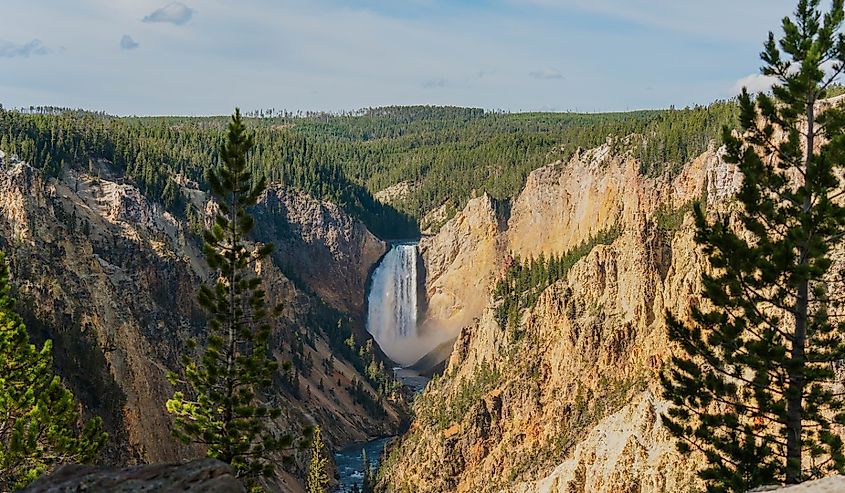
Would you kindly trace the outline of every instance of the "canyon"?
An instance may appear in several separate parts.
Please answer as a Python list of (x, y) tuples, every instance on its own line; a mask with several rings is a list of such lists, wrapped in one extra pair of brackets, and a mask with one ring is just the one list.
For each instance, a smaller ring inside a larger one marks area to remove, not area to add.
[[(670, 353), (663, 320), (664, 310), (683, 315), (698, 294), (702, 260), (693, 243), (690, 204), (703, 199), (711, 211), (725, 209), (740, 180), (713, 148), (685, 165), (679, 174), (641, 175), (637, 160), (608, 143), (530, 172), (523, 190), (509, 202), (478, 194), (440, 228), (415, 243), (385, 243), (334, 205), (276, 187), (267, 190), (256, 210), (257, 239), (278, 244), (271, 261), (259, 268), (272, 298), (284, 302), (285, 312), (272, 341), (280, 359), (292, 357), (291, 341), (304, 337), (298, 326), (320, 326), (302, 348), (314, 362), (334, 360), (331, 372), (323, 363), (297, 375), (297, 387), (281, 381), (277, 388), (290, 403), (280, 427), (320, 423), (333, 449), (400, 432), (407, 412), (400, 402), (384, 404), (385, 414), (376, 418), (345, 390), (351, 380), (367, 381), (327, 340), (335, 317), (344, 318), (361, 341), (367, 329), (387, 356), (405, 367), (414, 363), (434, 378), (416, 399), (409, 431), (389, 443), (380, 476), (387, 491), (443, 492), (508, 491), (523, 493), (557, 492), (678, 491), (696, 483), (693, 457), (680, 456), (659, 419), (667, 404), (661, 400), (656, 375)], [(189, 336), (199, 334), (204, 320), (193, 295), (196, 284), (210, 278), (189, 226), (147, 199), (102, 160), (95, 174), (71, 169), (60, 179), (47, 178), (24, 162), (6, 162), (0, 177), (0, 248), (8, 250), (23, 312), (37, 336), (57, 340), (56, 365), (89, 413), (104, 416), (112, 437), (106, 459), (113, 464), (184, 460), (196, 453), (172, 440), (162, 403), (173, 390), (163, 375), (173, 367)], [(562, 279), (545, 288), (515, 327), (506, 327), (495, 313), (498, 301), (491, 291), (511, 262), (564, 254), (611, 230), (609, 241), (592, 245)], [(180, 185), (208, 223), (215, 206), (195, 185), (184, 179)], [(281, 473), (280, 491), (298, 491), (299, 485), (291, 473)], [(91, 372), (100, 364), (109, 372)]]
[(533, 1), (293, 2), (86, 2), (84, 8), (11, 0), (0, 17), (0, 65), (5, 76), (0, 113), (0, 493), (186, 491), (294, 493), (578, 493), (825, 492), (845, 490), (845, 272), (845, 0), (719, 4)]
[[(528, 172), (521, 190), (509, 199), (475, 191), (454, 211), (448, 203), (429, 211), (422, 234), (415, 238), (382, 240), (346, 208), (290, 187), (272, 184), (255, 207), (255, 243), (274, 242), (274, 253), (257, 267), (272, 302), (284, 305), (270, 342), (276, 358), (294, 365), (274, 381), (273, 390), (285, 413), (273, 426), (287, 430), (320, 425), (345, 487), (360, 478), (358, 450), (381, 451), (378, 487), (387, 492), (640, 493), (683, 491), (702, 487), (694, 472), (702, 457), (679, 453), (661, 418), (669, 406), (662, 397), (658, 377), (674, 350), (666, 334), (665, 313), (685, 318), (700, 299), (700, 278), (705, 262), (694, 241), (693, 204), (699, 202), (710, 216), (731, 212), (741, 177), (715, 144), (678, 166), (646, 171), (632, 149), (632, 137), (609, 137), (602, 143)], [(206, 319), (196, 300), (196, 288), (213, 276), (201, 256), (199, 230), (210, 225), (216, 206), (198, 183), (180, 175), (171, 178), (198, 216), (181, 217), (145, 195), (114, 163), (101, 158), (52, 176), (11, 155), (0, 156), (0, 249), (8, 253), (18, 305), (36, 342), (55, 340), (55, 368), (75, 394), (86, 416), (102, 415), (111, 438), (102, 460), (109, 466), (193, 460), (203, 451), (174, 441), (163, 403), (174, 392), (165, 375), (175, 369), (191, 338), (202, 337)], [(510, 313), (499, 288), (516, 265), (549, 258), (567, 259), (562, 276), (534, 287), (525, 303)], [(292, 467), (279, 469), (272, 490), (300, 492), (308, 455), (298, 452)], [(414, 193), (414, 183), (406, 182), (375, 196), (386, 204)], [(395, 377), (406, 384), (403, 389), (388, 390)]]

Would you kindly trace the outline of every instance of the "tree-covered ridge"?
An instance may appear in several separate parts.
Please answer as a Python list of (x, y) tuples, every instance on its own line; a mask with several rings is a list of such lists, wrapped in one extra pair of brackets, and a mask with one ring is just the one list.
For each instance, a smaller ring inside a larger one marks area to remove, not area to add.
[[(70, 165), (81, 166), (100, 159), (108, 160), (129, 179), (133, 180), (144, 194), (178, 213), (185, 211), (186, 201), (172, 177), (180, 175), (196, 182), (206, 190), (205, 176), (207, 170), (220, 165), (219, 147), (222, 141), (222, 126), (218, 118), (119, 118), (84, 112), (43, 113), (31, 114), (0, 110), (0, 150), (13, 154), (54, 176)], [(377, 202), (366, 189), (349, 181), (339, 167), (333, 163), (326, 146), (285, 128), (258, 125), (254, 129), (256, 145), (248, 160), (249, 168), (255, 178), (266, 178), (269, 183), (292, 187), (317, 198), (338, 204), (363, 221), (376, 233), (386, 237), (414, 235), (415, 229), (413, 221), (392, 209)]]
[[(416, 234), (415, 221), (446, 202), (453, 210), (461, 208), (473, 193), (486, 192), (499, 199), (518, 194), (531, 170), (558, 159), (566, 159), (577, 150), (611, 142), (619, 153), (629, 151), (640, 160), (642, 173), (655, 174), (674, 169), (706, 150), (723, 125), (736, 125), (736, 102), (728, 101), (695, 108), (596, 114), (558, 113), (502, 113), (470, 108), (420, 106), (375, 108), (347, 114), (291, 114), (246, 120), (255, 134), (256, 148), (249, 158), (249, 166), (255, 177), (298, 189), (315, 197), (337, 203), (364, 222), (381, 237), (395, 238)], [(108, 159), (146, 194), (179, 214), (186, 204), (172, 177), (178, 174), (204, 185), (205, 170), (219, 165), (218, 150), (225, 125), (224, 117), (111, 117), (103, 114), (51, 109), (22, 112), (0, 110), (0, 148), (56, 175), (69, 165), (84, 166), (91, 160)], [(400, 182), (409, 182), (410, 192), (390, 206), (381, 205), (372, 194)]]
[[(396, 107), (370, 111), (361, 116), (328, 116), (300, 119), (283, 119), (284, 123), (297, 132), (319, 138), (338, 152), (336, 161), (353, 181), (363, 184), (373, 193), (402, 181), (412, 183), (412, 192), (394, 205), (415, 218), (448, 201), (459, 209), (474, 192), (486, 192), (497, 198), (508, 198), (518, 193), (531, 171), (556, 159), (567, 159), (578, 148), (590, 148), (605, 143), (609, 137), (617, 137), (617, 151), (630, 151), (642, 162), (642, 172), (653, 174), (678, 167), (706, 150), (711, 141), (718, 138), (722, 125), (736, 125), (736, 102), (728, 101), (689, 109), (596, 114), (559, 113), (531, 113), (509, 114), (462, 108)], [(621, 138), (632, 134), (639, 135), (623, 146)]]

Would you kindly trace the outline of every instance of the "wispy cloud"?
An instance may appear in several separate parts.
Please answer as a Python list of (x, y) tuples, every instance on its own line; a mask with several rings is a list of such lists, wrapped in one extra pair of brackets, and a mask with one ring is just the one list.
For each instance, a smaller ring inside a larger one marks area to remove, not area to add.
[(422, 84), (423, 87), (428, 89), (445, 87), (447, 84), (447, 80), (440, 78), (435, 79), (431, 79), (426, 81)]
[(120, 48), (123, 50), (131, 50), (135, 49), (139, 47), (139, 43), (134, 40), (131, 36), (124, 34), (120, 41)]
[(181, 2), (173, 2), (156, 10), (143, 18), (143, 22), (154, 23), (170, 23), (176, 25), (183, 25), (191, 19), (195, 11)]
[(566, 78), (558, 71), (553, 69), (544, 69), (540, 70), (531, 71), (529, 74), (532, 78), (544, 80), (557, 80)]
[(731, 93), (735, 95), (740, 93), (743, 87), (751, 93), (767, 92), (775, 84), (776, 78), (759, 74), (751, 74), (736, 81), (731, 88)]
[(28, 57), (32, 55), (45, 55), (50, 53), (50, 49), (45, 46), (39, 39), (35, 39), (23, 44), (17, 44), (7, 41), (0, 40), (0, 58)]

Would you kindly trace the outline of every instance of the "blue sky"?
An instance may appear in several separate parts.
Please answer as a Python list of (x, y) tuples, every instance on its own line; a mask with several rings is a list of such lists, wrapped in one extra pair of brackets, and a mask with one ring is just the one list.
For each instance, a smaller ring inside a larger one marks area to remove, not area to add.
[(227, 114), (237, 105), (243, 109), (276, 108), (336, 111), (394, 104), (445, 104), (517, 111), (538, 110), (614, 111), (700, 104), (735, 95), (741, 82), (758, 87), (759, 52), (769, 30), (779, 31), (780, 19), (794, 9), (795, 0), (309, 0), (181, 0), (3, 0), (0, 10), (0, 102), (6, 107), (51, 105), (103, 110), (113, 114)]

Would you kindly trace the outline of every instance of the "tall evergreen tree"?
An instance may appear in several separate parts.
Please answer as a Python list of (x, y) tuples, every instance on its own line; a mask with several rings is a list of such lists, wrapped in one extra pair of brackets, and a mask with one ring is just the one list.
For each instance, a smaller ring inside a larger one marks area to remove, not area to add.
[(53, 466), (62, 463), (89, 462), (95, 460), (108, 435), (103, 432), (101, 418), (94, 418), (81, 426), (80, 417), (71, 392), (63, 386), (60, 377), (53, 374), (51, 341), (46, 341), (40, 350), (30, 343), (26, 328), (20, 316), (13, 311), (14, 305), (8, 282), (8, 270), (3, 254), (0, 252), (0, 491), (14, 490), (25, 485)]
[[(292, 435), (278, 436), (271, 431), (268, 422), (280, 416), (281, 410), (268, 402), (264, 395), (278, 366), (268, 347), (270, 331), (264, 291), (260, 287), (261, 279), (254, 275), (255, 264), (268, 256), (272, 248), (271, 244), (250, 248), (245, 240), (255, 223), (246, 208), (255, 205), (266, 185), (263, 179), (252, 182), (247, 166), (247, 156), (254, 143), (236, 110), (228, 127), (227, 137), (221, 148), (222, 166), (208, 175), (208, 182), (219, 206), (213, 227), (204, 232), (204, 253), (208, 264), (219, 276), (212, 285), (200, 288), (199, 302), (210, 314), (207, 343), (197, 364), (189, 354), (184, 357), (184, 384), (188, 386), (187, 393), (177, 391), (167, 403), (167, 410), (174, 415), (174, 434), (186, 443), (192, 442), (204, 445), (209, 456), (231, 464), (247, 485), (255, 485), (259, 476), (270, 476), (273, 472), (273, 457), (291, 447)], [(171, 381), (177, 385), (177, 375), (170, 374)]]
[(764, 62), (762, 73), (777, 80), (771, 95), (760, 94), (754, 102), (745, 89), (739, 97), (742, 133), (738, 135), (725, 128), (726, 161), (737, 165), (743, 176), (736, 209), (710, 222), (699, 205), (695, 208), (697, 239), (713, 269), (702, 276), (705, 305), (693, 307), (691, 325), (668, 315), (669, 335), (686, 353), (675, 357), (662, 379), (666, 398), (673, 404), (666, 421), (683, 451), (701, 450), (709, 463), (699, 472), (711, 491), (745, 491), (761, 484), (781, 481), (795, 483), (845, 469), (842, 439), (834, 427), (845, 423), (842, 393), (835, 388), (834, 366), (845, 357), (845, 326), (842, 322), (842, 273), (833, 270), (832, 249), (841, 244), (845, 229), (840, 176), (845, 169), (845, 111), (836, 107), (819, 113), (817, 104), (845, 65), (845, 37), (840, 32), (843, 20), (843, 0), (834, 0), (830, 11), (822, 15), (818, 0), (800, 0), (793, 18), (783, 19), (784, 37), (777, 42), (771, 32), (761, 55)]
[(310, 461), (306, 481), (306, 493), (324, 493), (326, 487), (329, 483), (329, 478), (326, 471), (328, 461), (325, 456), (325, 445), (321, 437), (321, 432), (319, 426), (314, 429), (310, 454)]
[(366, 450), (362, 450), (362, 468), (363, 476), (361, 493), (374, 493), (377, 481), (377, 473), (376, 469), (367, 457)]

